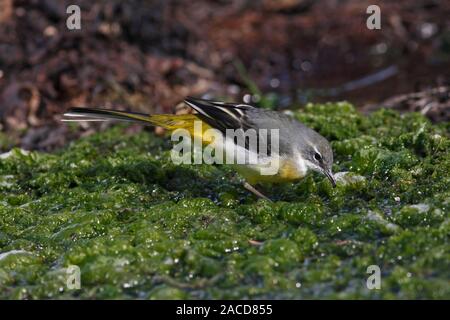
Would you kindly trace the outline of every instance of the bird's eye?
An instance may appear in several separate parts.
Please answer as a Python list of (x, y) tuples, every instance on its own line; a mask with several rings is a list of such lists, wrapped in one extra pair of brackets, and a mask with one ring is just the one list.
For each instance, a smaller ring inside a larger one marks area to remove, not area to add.
[(314, 156), (314, 159), (317, 161), (321, 161), (322, 159), (322, 158), (321, 154), (316, 152)]

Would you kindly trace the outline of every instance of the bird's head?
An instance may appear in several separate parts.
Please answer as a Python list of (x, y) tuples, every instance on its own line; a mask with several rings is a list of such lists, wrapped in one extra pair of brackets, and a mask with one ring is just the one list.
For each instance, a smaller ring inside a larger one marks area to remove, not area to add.
[(333, 152), (329, 142), (322, 136), (315, 131), (306, 127), (299, 142), (298, 150), (307, 168), (325, 175), (330, 181), (334, 188), (336, 186), (336, 182), (332, 172), (333, 156)]

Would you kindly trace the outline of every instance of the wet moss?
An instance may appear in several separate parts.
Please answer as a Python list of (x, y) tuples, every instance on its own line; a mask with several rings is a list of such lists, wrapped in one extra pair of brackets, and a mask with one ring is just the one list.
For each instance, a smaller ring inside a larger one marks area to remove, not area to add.
[[(333, 189), (323, 176), (312, 174), (299, 183), (276, 186), (264, 186), (273, 203), (257, 199), (241, 187), (239, 179), (229, 166), (187, 165), (175, 166), (170, 160), (170, 143), (147, 132), (127, 136), (122, 126), (82, 139), (55, 153), (24, 152), (16, 148), (0, 158), (0, 298), (140, 298), (144, 299), (267, 298), (450, 298), (450, 253), (449, 249), (450, 219), (450, 144), (448, 124), (436, 126), (414, 113), (402, 115), (388, 110), (381, 110), (369, 116), (361, 116), (348, 103), (307, 105), (305, 111), (295, 113), (296, 117), (319, 131), (331, 141), (335, 155), (334, 171), (338, 173), (338, 187)], [(369, 290), (366, 285), (368, 265), (379, 265), (382, 277), (380, 290)], [(68, 289), (66, 267), (77, 265), (81, 272), (81, 289)]]

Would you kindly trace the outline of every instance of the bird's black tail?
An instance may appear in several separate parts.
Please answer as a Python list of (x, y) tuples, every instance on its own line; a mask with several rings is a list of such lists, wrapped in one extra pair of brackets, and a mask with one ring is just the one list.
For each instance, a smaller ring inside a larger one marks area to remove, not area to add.
[(67, 122), (72, 121), (78, 122), (79, 121), (102, 121), (115, 120), (137, 122), (151, 123), (151, 116), (146, 114), (130, 112), (111, 110), (107, 109), (93, 108), (79, 108), (78, 107), (69, 109), (65, 114), (62, 120)]

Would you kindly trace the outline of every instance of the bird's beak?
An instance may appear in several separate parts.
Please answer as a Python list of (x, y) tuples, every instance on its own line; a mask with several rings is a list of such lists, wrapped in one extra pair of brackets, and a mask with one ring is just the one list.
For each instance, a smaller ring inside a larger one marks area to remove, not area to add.
[(332, 172), (327, 170), (324, 170), (324, 173), (330, 181), (334, 189), (336, 186), (336, 181), (334, 177)]

